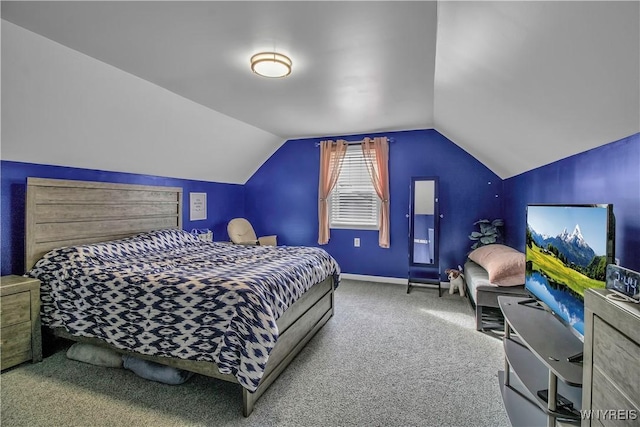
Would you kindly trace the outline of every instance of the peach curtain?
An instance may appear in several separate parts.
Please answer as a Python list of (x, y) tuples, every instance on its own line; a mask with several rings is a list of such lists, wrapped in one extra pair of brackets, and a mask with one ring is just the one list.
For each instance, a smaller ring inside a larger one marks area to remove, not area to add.
[(388, 171), (389, 153), (389, 147), (387, 137), (377, 137), (375, 138), (364, 138), (361, 145), (365, 162), (375, 190), (381, 201), (379, 220), (379, 246), (383, 248), (389, 248), (390, 244), (390, 223), (389, 219), (390, 215), (389, 202), (389, 175)]
[(329, 215), (327, 198), (336, 184), (338, 179), (342, 164), (348, 145), (346, 141), (342, 140), (335, 142), (329, 140), (320, 142), (320, 163), (318, 199), (318, 209), (319, 231), (318, 243), (321, 245), (329, 243)]

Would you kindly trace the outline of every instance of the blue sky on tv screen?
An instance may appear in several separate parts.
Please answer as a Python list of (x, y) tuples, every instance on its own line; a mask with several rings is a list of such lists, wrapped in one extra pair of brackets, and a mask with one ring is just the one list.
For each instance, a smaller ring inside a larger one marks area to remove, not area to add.
[(607, 209), (604, 205), (599, 207), (567, 206), (528, 206), (527, 215), (527, 223), (537, 233), (554, 237), (561, 234), (565, 228), (568, 233), (572, 233), (578, 224), (582, 235), (584, 239), (597, 255), (606, 255), (607, 223)]
[(526, 280), (526, 286), (535, 296), (546, 304), (555, 313), (567, 323), (582, 336), (584, 335), (584, 309), (583, 302), (570, 294), (570, 292), (562, 288), (554, 288), (549, 285), (545, 277), (536, 271), (527, 275)]

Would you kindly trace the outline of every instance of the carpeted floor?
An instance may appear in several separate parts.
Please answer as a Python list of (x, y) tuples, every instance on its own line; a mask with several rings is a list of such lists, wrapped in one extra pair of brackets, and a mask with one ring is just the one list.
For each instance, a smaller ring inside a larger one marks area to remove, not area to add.
[(64, 351), (59, 351), (38, 364), (24, 364), (0, 375), (2, 426), (305, 426), (509, 426), (498, 388), (497, 371), (503, 368), (503, 349), (499, 340), (475, 331), (474, 315), (467, 300), (447, 293), (440, 299), (433, 289), (414, 289), (407, 295), (405, 286), (344, 280), (336, 292), (336, 314), (309, 343), (280, 377), (258, 401), (252, 415), (246, 419), (241, 416), (241, 386), (196, 375), (184, 385), (172, 386), (147, 381), (126, 370), (97, 367), (66, 359)]

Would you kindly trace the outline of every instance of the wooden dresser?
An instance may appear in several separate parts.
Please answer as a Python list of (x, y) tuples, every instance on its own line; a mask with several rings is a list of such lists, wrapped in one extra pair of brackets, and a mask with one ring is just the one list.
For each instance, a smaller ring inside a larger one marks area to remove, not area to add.
[(1, 358), (0, 369), (5, 369), (30, 360), (37, 362), (42, 360), (42, 350), (40, 320), (40, 280), (13, 275), (0, 277), (0, 352)]
[(583, 418), (582, 426), (640, 426), (640, 305), (627, 302), (617, 302), (606, 298), (610, 291), (602, 289), (589, 289), (585, 294), (585, 321), (583, 399), (582, 407), (583, 411), (595, 410), (590, 417)]

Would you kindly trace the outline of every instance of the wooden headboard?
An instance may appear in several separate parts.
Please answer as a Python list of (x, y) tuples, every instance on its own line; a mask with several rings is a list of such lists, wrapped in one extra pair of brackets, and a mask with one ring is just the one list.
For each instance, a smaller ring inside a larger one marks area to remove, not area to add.
[(34, 178), (28, 177), (27, 181), (26, 204), (26, 218), (25, 267), (27, 271), (47, 252), (58, 247), (99, 242), (123, 238), (142, 232), (166, 228), (182, 228), (182, 188), (80, 181)]

